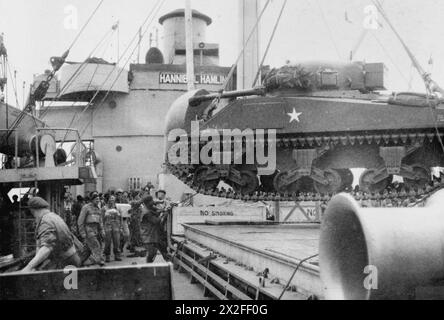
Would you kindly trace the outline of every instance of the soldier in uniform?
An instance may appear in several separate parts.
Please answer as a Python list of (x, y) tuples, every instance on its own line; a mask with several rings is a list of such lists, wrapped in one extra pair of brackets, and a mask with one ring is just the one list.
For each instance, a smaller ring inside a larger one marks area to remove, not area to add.
[(166, 198), (166, 191), (162, 190), (158, 190), (155, 194), (156, 197), (155, 202), (156, 206), (159, 210), (163, 211), (167, 210), (170, 205), (170, 203)]
[(155, 204), (157, 209), (161, 212), (162, 216), (162, 236), (165, 242), (167, 241), (167, 220), (168, 216), (171, 212), (173, 204), (168, 200), (166, 198), (166, 191), (162, 190), (159, 190), (155, 193), (156, 197)]
[(136, 247), (141, 247), (142, 245), (141, 230), (142, 208), (141, 209), (142, 202), (137, 194), (134, 198), (134, 200), (130, 202), (131, 208), (129, 212), (130, 214), (130, 222), (129, 226), (130, 232), (130, 245), (128, 248), (130, 252), (135, 252)]
[(89, 259), (84, 265), (91, 265), (96, 264), (102, 266), (105, 264), (102, 251), (102, 244), (105, 237), (102, 215), (99, 207), (100, 201), (99, 193), (93, 193), (91, 196), (90, 202), (82, 208), (78, 221), (78, 226), (80, 235), (85, 241), (85, 243), (91, 251), (91, 255)]
[(27, 272), (38, 270), (62, 269), (68, 266), (80, 267), (82, 261), (76, 249), (72, 235), (68, 227), (61, 217), (49, 210), (50, 205), (43, 199), (39, 197), (33, 197), (28, 204), (30, 210), (36, 221), (36, 228), (35, 235), (37, 246), (36, 254), (34, 257), (22, 271)]
[(141, 226), (143, 243), (147, 251), (147, 263), (151, 263), (154, 262), (158, 249), (166, 262), (170, 260), (168, 255), (167, 248), (167, 244), (162, 234), (162, 215), (160, 211), (155, 207), (155, 202), (151, 196), (145, 196), (143, 200), (144, 205), (142, 209), (142, 221)]
[(122, 203), (123, 195), (124, 191), (122, 189), (118, 189), (116, 192), (116, 203)]
[(116, 206), (115, 201), (115, 196), (110, 196), (106, 204), (102, 209), (104, 223), (105, 235), (105, 246), (104, 253), (106, 258), (106, 262), (110, 262), (111, 245), (113, 246), (114, 256), (115, 261), (122, 261), (121, 257), (120, 244), (120, 234), (122, 227), (122, 215)]

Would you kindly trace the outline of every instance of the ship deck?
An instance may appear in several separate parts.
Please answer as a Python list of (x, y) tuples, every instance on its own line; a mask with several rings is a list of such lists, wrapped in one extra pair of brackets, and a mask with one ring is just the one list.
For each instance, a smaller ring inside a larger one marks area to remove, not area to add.
[(215, 224), (210, 223), (204, 224), (192, 224), (184, 225), (186, 240), (230, 261), (234, 261), (235, 265), (244, 266), (248, 269), (258, 273), (268, 269), (269, 273), (269, 279), (278, 279), (281, 284), (287, 283), (297, 268), (297, 273), (289, 283), (298, 292), (308, 297), (312, 296), (323, 298), (323, 288), (321, 283), (319, 265), (317, 256), (320, 231), (320, 225), (307, 223), (301, 224), (256, 224), (252, 223), (242, 224), (237, 223)]
[[(231, 243), (255, 250), (277, 255), (296, 261), (317, 254), (320, 230), (317, 224), (281, 224), (277, 225), (202, 225), (188, 226), (188, 228), (193, 228), (207, 234), (224, 240)], [(313, 259), (310, 263), (316, 264), (317, 259)]]

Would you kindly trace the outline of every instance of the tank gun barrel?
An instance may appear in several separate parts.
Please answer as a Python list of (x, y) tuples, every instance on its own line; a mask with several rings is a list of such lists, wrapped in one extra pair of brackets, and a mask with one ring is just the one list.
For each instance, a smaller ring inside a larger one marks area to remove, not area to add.
[(212, 101), (216, 99), (222, 99), (242, 97), (249, 96), (263, 96), (267, 93), (265, 87), (256, 87), (256, 88), (244, 90), (231, 91), (219, 93), (205, 95), (199, 96), (195, 96), (189, 99), (189, 106), (196, 107), (200, 104), (205, 101)]

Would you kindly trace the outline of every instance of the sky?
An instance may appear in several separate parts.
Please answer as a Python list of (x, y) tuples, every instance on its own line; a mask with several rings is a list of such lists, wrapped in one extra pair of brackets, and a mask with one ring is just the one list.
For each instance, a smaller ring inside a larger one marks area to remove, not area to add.
[[(23, 94), (22, 86), (24, 81), (29, 85), (34, 75), (49, 69), (49, 57), (59, 56), (68, 48), (99, 1), (93, 0), (0, 0), (0, 33), (4, 33), (11, 69), (17, 71), (18, 102), (21, 107)], [(323, 60), (347, 60), (350, 52), (364, 31), (369, 28), (368, 18), (372, 16), (372, 0), (289, 0), (266, 61), (272, 67), (283, 66), (286, 61)], [(425, 69), (432, 72), (432, 77), (444, 87), (444, 0), (384, 0), (383, 5), (392, 22)], [(156, 0), (106, 0), (70, 52), (68, 61), (83, 61), (113, 24), (118, 20), (120, 25), (119, 38), (117, 34), (98, 50), (103, 58), (114, 63), (117, 59), (117, 47), (122, 52), (137, 32), (142, 22), (155, 4)], [(409, 89), (424, 92), (424, 86), (403, 48), (381, 16), (376, 14), (377, 28), (369, 31), (354, 59), (369, 62), (384, 62), (388, 72), (387, 86), (389, 90), (402, 91)], [(238, 13), (238, 0), (191, 0), (192, 7), (212, 17), (213, 21), (207, 32), (207, 42), (220, 44), (221, 65), (228, 66), (233, 64), (240, 50), (237, 45)], [(272, 0), (261, 22), (260, 31), (262, 52), (266, 46), (284, 0)], [(160, 16), (175, 9), (184, 7), (185, 0), (166, 0), (149, 29), (153, 34), (156, 27), (162, 36), (162, 28), (157, 21)], [(148, 36), (143, 39), (141, 52), (142, 60), (149, 47)], [(7, 101), (14, 105), (15, 98), (11, 87)], [(77, 30), (74, 23), (68, 23), (77, 15)], [(433, 65), (428, 64), (432, 56)]]

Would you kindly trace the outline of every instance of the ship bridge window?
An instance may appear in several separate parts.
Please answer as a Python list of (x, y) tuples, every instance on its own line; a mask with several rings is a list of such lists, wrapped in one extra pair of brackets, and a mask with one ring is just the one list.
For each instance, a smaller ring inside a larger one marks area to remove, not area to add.
[[(219, 57), (219, 49), (195, 49), (194, 52), (194, 56), (201, 56), (199, 55), (206, 56)], [(176, 55), (181, 55), (185, 56), (186, 54), (186, 50), (184, 49), (176, 49), (175, 52)]]

